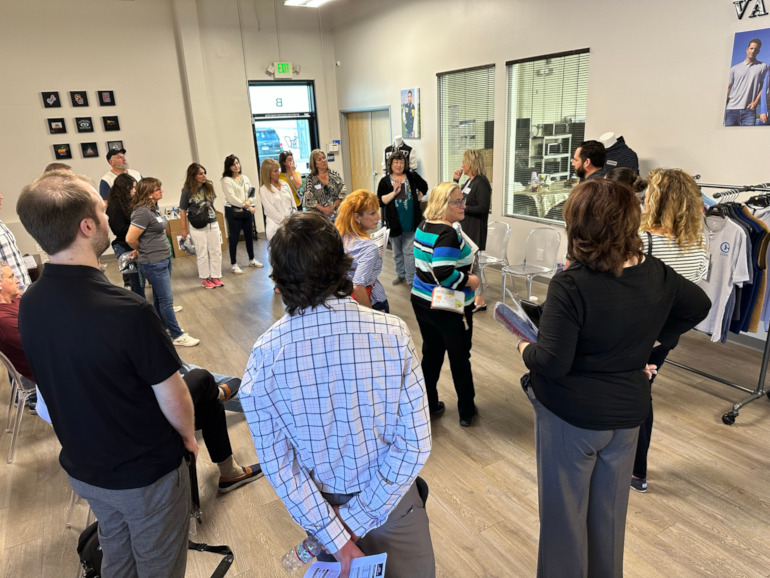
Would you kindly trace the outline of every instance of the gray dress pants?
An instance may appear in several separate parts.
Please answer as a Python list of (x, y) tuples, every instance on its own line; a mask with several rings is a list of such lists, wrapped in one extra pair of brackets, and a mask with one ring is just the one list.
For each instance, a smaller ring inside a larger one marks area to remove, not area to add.
[(561, 419), (540, 403), (529, 386), (526, 390), (535, 411), (535, 429), (538, 483), (540, 527), (537, 576), (541, 578), (622, 578), (625, 528), (631, 477), (639, 428), (597, 431), (578, 428)]
[[(384, 524), (372, 530), (356, 543), (366, 556), (386, 552), (387, 556), (385, 578), (435, 578), (435, 561), (429, 526), (429, 521), (425, 507), (428, 491), (427, 484), (419, 476), (390, 514)], [(330, 505), (342, 505), (355, 495), (323, 494)], [(317, 559), (323, 561), (335, 561), (334, 557), (323, 552)]]

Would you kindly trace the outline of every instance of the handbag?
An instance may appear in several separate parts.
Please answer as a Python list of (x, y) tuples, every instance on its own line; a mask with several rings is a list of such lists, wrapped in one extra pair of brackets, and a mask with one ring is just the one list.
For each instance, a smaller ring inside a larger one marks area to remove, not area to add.
[(241, 220), (247, 219), (251, 216), (251, 212), (247, 210), (240, 207), (231, 206), (232, 214), (233, 218)]
[(209, 222), (209, 202), (201, 202), (189, 205), (186, 211), (187, 219), (194, 228), (199, 229), (205, 228)]
[(464, 303), (465, 295), (463, 291), (453, 290), (449, 288), (441, 286), (434, 272), (431, 263), (431, 273), (437, 285), (432, 292), (431, 309), (443, 310), (458, 313), (464, 315)]

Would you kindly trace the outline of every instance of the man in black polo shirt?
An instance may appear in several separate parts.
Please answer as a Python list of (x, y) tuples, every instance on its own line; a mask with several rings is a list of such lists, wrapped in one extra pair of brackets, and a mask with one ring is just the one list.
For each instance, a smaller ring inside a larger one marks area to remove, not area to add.
[(77, 493), (87, 499), (99, 522), (99, 536), (103, 554), (102, 576), (146, 576), (183, 577), (185, 573), (190, 490), (183, 454), (185, 449), (197, 455), (192, 398), (179, 372), (180, 360), (152, 305), (132, 293), (111, 284), (100, 270), (99, 257), (109, 245), (109, 229), (103, 201), (85, 177), (59, 171), (41, 176), (23, 189), (16, 208), (23, 226), (51, 257), (40, 279), (28, 289), (21, 301), (19, 319), (22, 345), (38, 385), (47, 402), (54, 430), (62, 446), (60, 461)]

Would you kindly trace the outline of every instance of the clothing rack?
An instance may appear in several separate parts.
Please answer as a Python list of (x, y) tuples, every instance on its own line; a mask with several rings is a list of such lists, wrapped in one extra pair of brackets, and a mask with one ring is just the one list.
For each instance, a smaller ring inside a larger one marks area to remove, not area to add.
[[(761, 366), (756, 388), (752, 389), (747, 387), (672, 360), (668, 358), (667, 362), (675, 366), (698, 375), (751, 394), (748, 397), (734, 404), (731, 410), (722, 415), (722, 420), (725, 425), (733, 425), (742, 407), (766, 395), (770, 398), (770, 391), (765, 390), (766, 373), (770, 359), (770, 332), (768, 332), (765, 343)], [(722, 198), (727, 197), (731, 200), (741, 193), (748, 192), (759, 192), (770, 193), (770, 183), (764, 183), (753, 186), (740, 186), (697, 183), (702, 188), (713, 188), (722, 189), (722, 192), (714, 193), (713, 198)], [(759, 199), (768, 195), (759, 195), (749, 200)], [(699, 174), (694, 177), (699, 179)]]

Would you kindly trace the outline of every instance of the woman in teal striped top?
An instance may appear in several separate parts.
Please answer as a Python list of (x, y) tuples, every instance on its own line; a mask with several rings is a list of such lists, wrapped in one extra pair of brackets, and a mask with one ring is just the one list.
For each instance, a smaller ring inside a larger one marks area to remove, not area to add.
[[(414, 251), (416, 271), (411, 294), (411, 300), (423, 339), (422, 356), (422, 366), (431, 415), (438, 416), (445, 410), (445, 404), (438, 399), (437, 385), (445, 354), (449, 354), (450, 366), (458, 401), (458, 410), (461, 426), (470, 427), (477, 410), (474, 401), (475, 393), (470, 361), (472, 340), (474, 293), (480, 282), (479, 277), (470, 273), (474, 255), (457, 230), (452, 226), (465, 218), (464, 196), (456, 183), (440, 183), (430, 194), (424, 220), (415, 232)], [(464, 314), (431, 308), (432, 291), (439, 285), (464, 292)]]

